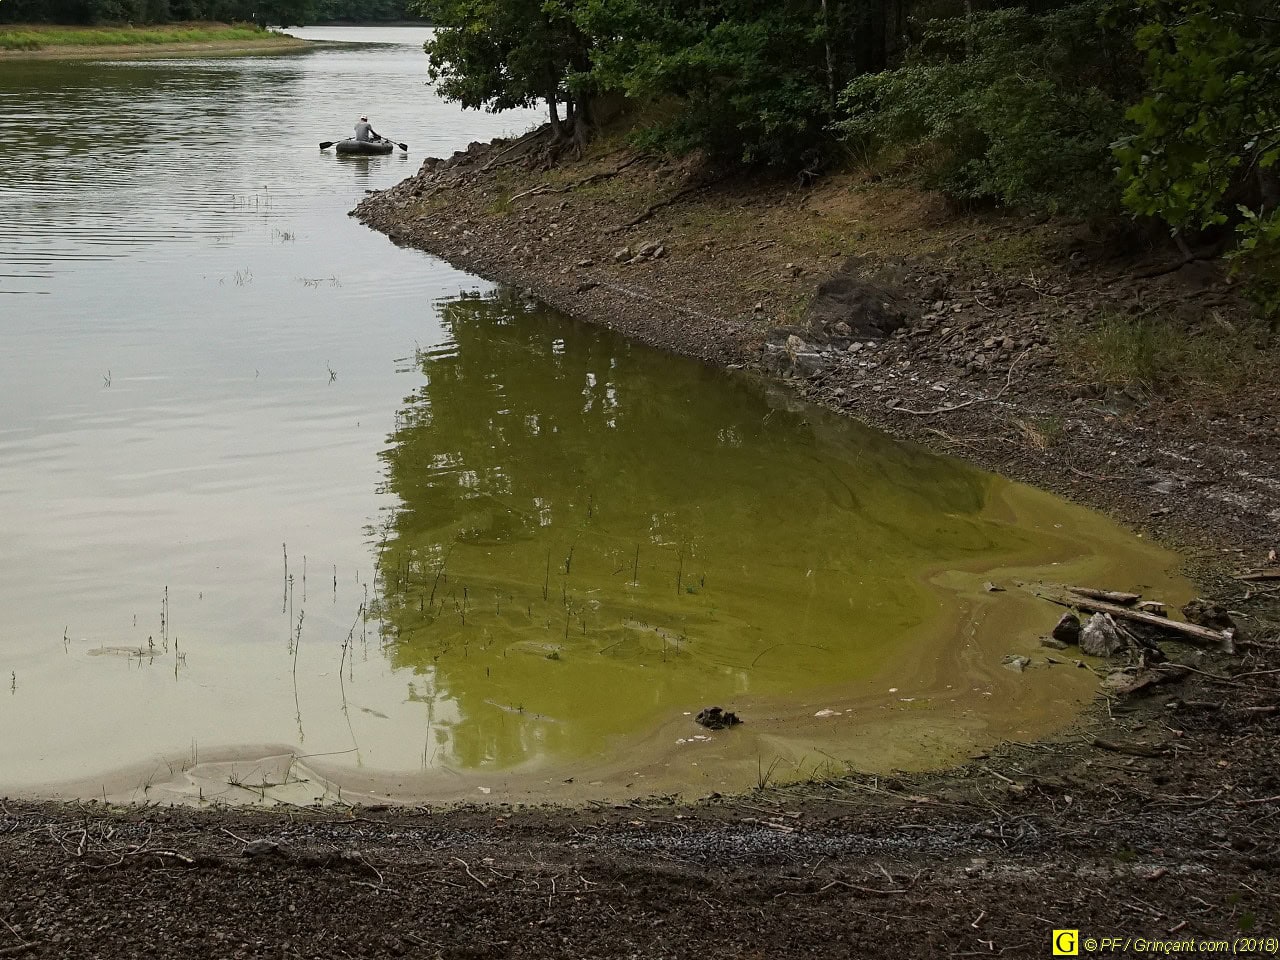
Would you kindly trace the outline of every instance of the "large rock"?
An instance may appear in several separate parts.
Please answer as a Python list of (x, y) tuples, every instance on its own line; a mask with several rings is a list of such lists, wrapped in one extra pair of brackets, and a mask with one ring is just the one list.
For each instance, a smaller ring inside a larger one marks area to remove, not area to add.
[(1063, 615), (1053, 629), (1051, 634), (1052, 638), (1064, 644), (1073, 645), (1079, 643), (1081, 632), (1081, 622), (1075, 614), (1067, 612)]
[(883, 339), (905, 325), (915, 314), (913, 306), (895, 286), (870, 275), (868, 266), (861, 258), (850, 257), (835, 274), (819, 285), (804, 317), (804, 327), (814, 339), (821, 342), (876, 339)]
[(1080, 634), (1079, 645), (1082, 652), (1096, 657), (1112, 657), (1125, 650), (1129, 645), (1127, 638), (1121, 633), (1112, 617), (1108, 614), (1099, 613), (1092, 616), (1082, 629)]

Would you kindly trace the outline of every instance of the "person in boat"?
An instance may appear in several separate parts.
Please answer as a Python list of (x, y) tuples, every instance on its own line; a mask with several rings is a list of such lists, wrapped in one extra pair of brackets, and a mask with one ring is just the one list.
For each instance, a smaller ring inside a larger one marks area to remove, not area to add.
[(374, 131), (368, 120), (367, 116), (362, 115), (359, 121), (355, 126), (355, 134), (354, 139), (359, 142), (375, 142), (381, 140), (381, 136)]

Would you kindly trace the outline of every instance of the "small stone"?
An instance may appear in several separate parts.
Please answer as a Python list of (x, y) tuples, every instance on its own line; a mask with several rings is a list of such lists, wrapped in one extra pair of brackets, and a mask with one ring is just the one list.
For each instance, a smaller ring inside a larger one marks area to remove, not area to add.
[(242, 851), (242, 855), (249, 858), (264, 856), (285, 856), (287, 852), (283, 844), (278, 841), (269, 839), (255, 839), (246, 843)]
[(1027, 667), (1031, 665), (1031, 661), (1028, 657), (1021, 655), (1015, 655), (1011, 654), (1004, 657), (1002, 663), (1006, 668), (1019, 673), (1024, 672)]
[(623, 247), (613, 253), (612, 257), (615, 262), (623, 262), (632, 258), (632, 252), (630, 247)]
[(590, 259), (584, 259), (577, 262), (576, 266), (580, 268), (585, 268), (590, 267), (594, 265), (594, 260)]
[(989, 581), (984, 584), (985, 591), (989, 592), (1005, 592), (1005, 588)]
[(1039, 642), (1042, 647), (1058, 650), (1064, 650), (1068, 648), (1069, 644), (1061, 640), (1051, 637), (1042, 637)]

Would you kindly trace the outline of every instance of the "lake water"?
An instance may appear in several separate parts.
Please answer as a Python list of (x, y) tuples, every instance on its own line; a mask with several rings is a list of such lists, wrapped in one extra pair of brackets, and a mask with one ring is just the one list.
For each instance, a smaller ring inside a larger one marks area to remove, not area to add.
[[(1173, 600), (1187, 593), (1174, 558), (1081, 509), (835, 419), (763, 386), (627, 343), (387, 241), (346, 216), (367, 190), (389, 187), (431, 156), (530, 126), (537, 114), (480, 115), (440, 102), (426, 85), (421, 29), (300, 31), (304, 37), (366, 42), (274, 56), (118, 62), (0, 61), (0, 792), (233, 802), (375, 796), (509, 799), (711, 792), (829, 767), (929, 766), (1001, 737), (1033, 737), (1065, 723), (1096, 688), (1090, 671), (1045, 664), (1035, 640), (1054, 620), (1054, 609), (1018, 590), (989, 593), (987, 580), (1092, 578), (1113, 587), (1152, 586)], [(410, 153), (342, 160), (316, 144), (345, 137), (360, 114)], [(712, 704), (738, 710), (746, 723), (719, 734), (695, 726), (691, 715)], [(1006, 653), (1031, 653), (1038, 662), (1024, 674), (1001, 666)]]

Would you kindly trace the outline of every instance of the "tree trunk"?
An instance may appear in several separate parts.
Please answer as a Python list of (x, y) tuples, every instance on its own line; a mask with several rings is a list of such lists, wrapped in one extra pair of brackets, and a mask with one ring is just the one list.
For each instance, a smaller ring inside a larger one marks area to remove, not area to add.
[(575, 98), (576, 102), (574, 113), (573, 140), (579, 155), (584, 151), (591, 137), (591, 119), (590, 98), (586, 95), (580, 95)]
[(553, 88), (546, 98), (548, 106), (550, 123), (551, 128), (554, 139), (558, 141), (564, 138), (564, 131), (562, 122), (559, 116), (558, 107), (558, 92)]
[(831, 43), (831, 28), (827, 0), (821, 0), (821, 9), (823, 21), (825, 54), (826, 58), (826, 67), (829, 101), (830, 107), (834, 114), (836, 106), (836, 89), (835, 74)]

